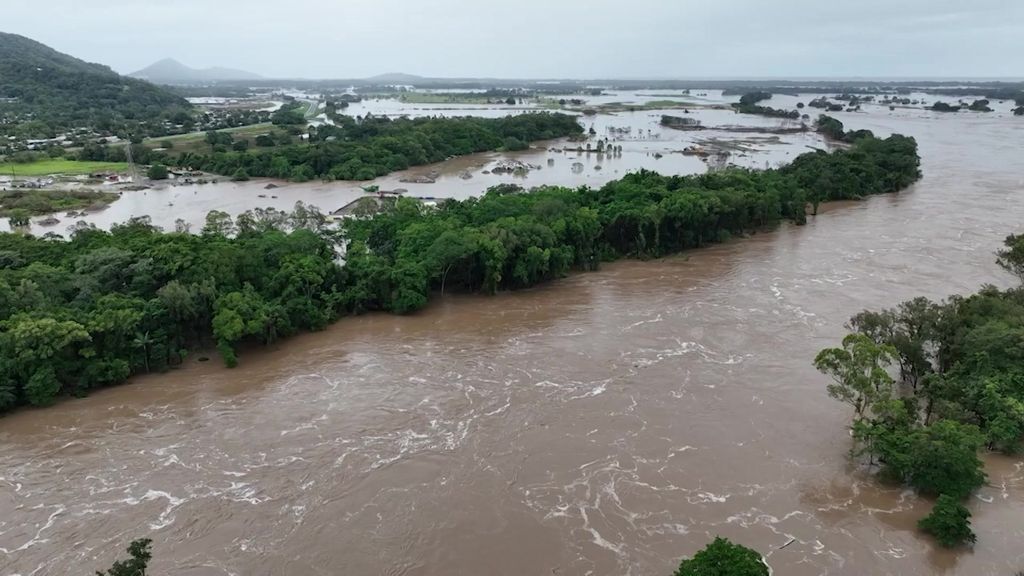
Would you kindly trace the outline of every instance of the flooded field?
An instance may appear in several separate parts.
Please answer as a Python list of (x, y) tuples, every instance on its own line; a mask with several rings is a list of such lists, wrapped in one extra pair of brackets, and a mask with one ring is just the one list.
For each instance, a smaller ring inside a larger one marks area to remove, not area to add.
[[(410, 196), (461, 199), (477, 195), (495, 184), (514, 183), (527, 187), (542, 185), (598, 186), (638, 169), (648, 169), (667, 174), (701, 173), (707, 169), (705, 161), (682, 153), (686, 147), (716, 145), (730, 150), (730, 164), (755, 168), (780, 165), (813, 148), (829, 148), (829, 144), (813, 132), (793, 134), (740, 133), (712, 128), (762, 128), (767, 131), (800, 124), (793, 121), (739, 114), (729, 109), (716, 109), (739, 99), (735, 96), (723, 96), (721, 91), (702, 91), (687, 96), (678, 91), (645, 91), (637, 92), (613, 92), (585, 99), (589, 106), (619, 104), (642, 106), (646, 103), (672, 101), (696, 105), (688, 115), (710, 129), (698, 131), (680, 131), (660, 126), (661, 115), (683, 115), (679, 109), (642, 109), (579, 117), (586, 130), (594, 129), (593, 146), (601, 138), (623, 148), (620, 155), (566, 151), (579, 145), (561, 140), (534, 144), (531, 150), (512, 153), (481, 153), (394, 173), (369, 182), (293, 183), (260, 179), (238, 184), (222, 177), (217, 184), (179, 186), (164, 182), (149, 190), (123, 193), (123, 197), (105, 210), (77, 218), (56, 214), (61, 223), (48, 226), (33, 223), (33, 232), (67, 234), (67, 227), (81, 220), (104, 228), (132, 217), (148, 215), (155, 224), (171, 230), (179, 218), (198, 231), (210, 210), (220, 210), (235, 215), (258, 206), (290, 210), (298, 200), (330, 212), (366, 194), (359, 186), (373, 184), (385, 190), (405, 189)], [(945, 115), (916, 108), (897, 108), (894, 112), (879, 104), (863, 104), (863, 111), (831, 113), (850, 126), (873, 125), (882, 133), (907, 131), (903, 123), (942, 121), (943, 126), (999, 124), (1020, 125), (1020, 119), (1011, 117), (1011, 102), (991, 103), (997, 112), (984, 115), (965, 113)], [(351, 105), (345, 112), (351, 115), (423, 116), (427, 115), (495, 117), (538, 110), (535, 106), (436, 104), (412, 104), (393, 99), (370, 99)], [(791, 110), (819, 95), (775, 96), (763, 105)], [(488, 173), (503, 160), (517, 160), (536, 167), (524, 175)], [(430, 175), (436, 183), (402, 182)], [(814, 119), (820, 111), (805, 107), (804, 111)], [(936, 100), (926, 94), (913, 94), (908, 97)], [(7, 229), (7, 221), (0, 222), (0, 229)], [(266, 189), (269, 183), (279, 188)]]
[[(290, 209), (300, 200), (330, 212), (364, 195), (361, 185), (376, 184), (385, 190), (404, 189), (413, 196), (461, 199), (480, 194), (490, 186), (512, 182), (528, 187), (542, 185), (599, 186), (630, 171), (646, 168), (668, 174), (700, 173), (707, 167), (698, 157), (682, 155), (683, 149), (715, 138), (737, 144), (729, 159), (734, 164), (760, 168), (785, 162), (810, 148), (828, 146), (818, 135), (811, 133), (777, 136), (769, 134), (741, 134), (710, 130), (687, 132), (660, 127), (661, 114), (682, 114), (677, 110), (646, 110), (580, 117), (581, 125), (596, 132), (590, 143), (596, 148), (596, 139), (605, 139), (623, 148), (620, 155), (563, 151), (570, 143), (561, 140), (535, 144), (532, 150), (522, 152), (477, 154), (394, 173), (370, 182), (293, 183), (260, 179), (238, 184), (224, 178), (216, 184), (178, 186), (164, 182), (149, 190), (123, 193), (123, 197), (105, 210), (80, 217), (57, 216), (62, 222), (50, 227), (33, 224), (33, 231), (40, 234), (50, 231), (66, 235), (67, 227), (80, 220), (105, 228), (134, 216), (149, 215), (156, 225), (173, 230), (176, 219), (182, 219), (198, 231), (210, 210), (220, 210), (235, 215), (258, 206)], [(392, 99), (362, 101), (345, 109), (348, 115), (440, 115), (497, 117), (536, 110), (528, 106), (408, 104)], [(780, 120), (733, 113), (729, 110), (695, 109), (691, 115), (708, 127), (737, 125), (773, 128), (782, 125)], [(644, 92), (615, 94), (591, 98), (596, 103), (665, 101), (672, 97)], [(524, 176), (487, 173), (500, 161), (512, 159), (536, 166)], [(401, 181), (432, 174), (436, 177), (433, 185)], [(706, 98), (705, 104), (721, 103)], [(280, 188), (266, 190), (271, 183)]]
[[(426, 575), (477, 574), (664, 575), (719, 534), (763, 551), (776, 575), (1006, 574), (1024, 569), (1024, 469), (1019, 461), (988, 457), (989, 482), (970, 503), (979, 540), (972, 553), (937, 551), (914, 527), (931, 505), (909, 492), (880, 486), (848, 463), (847, 411), (824, 394), (825, 379), (810, 366), (815, 352), (838, 341), (849, 315), (921, 294), (935, 298), (1012, 280), (995, 266), (992, 252), (1024, 219), (1023, 121), (999, 113), (937, 117), (924, 111), (885, 109), (835, 114), (850, 127), (914, 135), (920, 144), (924, 179), (905, 192), (831, 208), (807, 223), (659, 261), (621, 263), (537, 289), (492, 297), (446, 297), (412, 318), (375, 315), (343, 320), (322, 333), (303, 335), (270, 350), (246, 353), (236, 371), (200, 363), (38, 412), (26, 411), (0, 419), (0, 574), (80, 574), (110, 563), (132, 537), (154, 538), (153, 574), (351, 574)], [(659, 129), (657, 111), (644, 111), (583, 119), (601, 135), (608, 126), (628, 125), (650, 137), (622, 140), (622, 158), (600, 160), (538, 149), (521, 157), (544, 168), (529, 174), (523, 184), (594, 185), (641, 166), (669, 173), (703, 171), (701, 161), (669, 152), (708, 134)], [(291, 185), (265, 192), (265, 182), (162, 189), (127, 195), (93, 220), (100, 226), (145, 213), (166, 227), (179, 217), (197, 223), (211, 208), (236, 212), (259, 204), (288, 208), (298, 199), (329, 209), (359, 194), (350, 183)], [(483, 155), (446, 162), (436, 185), (401, 185), (416, 194), (464, 197), (511, 178), (479, 173), (501, 155)], [(798, 135), (748, 153), (750, 165), (779, 162), (822, 142), (814, 135)], [(708, 125), (766, 120), (703, 109), (694, 114)], [(588, 166), (581, 175), (569, 170), (573, 160)], [(395, 174), (379, 183), (399, 187)]]

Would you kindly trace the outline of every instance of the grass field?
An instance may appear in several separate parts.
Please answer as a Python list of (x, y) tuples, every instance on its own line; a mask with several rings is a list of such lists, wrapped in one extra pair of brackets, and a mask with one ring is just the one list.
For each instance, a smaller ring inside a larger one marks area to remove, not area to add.
[(96, 172), (118, 172), (127, 170), (127, 163), (116, 162), (76, 161), (63, 159), (52, 159), (23, 164), (17, 163), (0, 163), (0, 175), (12, 175), (24, 177), (32, 177), (56, 174), (73, 175), (88, 174)]
[(482, 94), (478, 95), (470, 93), (435, 93), (413, 92), (406, 92), (398, 94), (396, 99), (408, 104), (488, 104), (488, 98)]
[[(151, 138), (145, 139), (143, 143), (148, 146), (159, 147), (162, 142), (171, 141), (176, 145), (180, 143), (185, 143), (195, 141), (205, 141), (206, 135), (206, 131), (202, 132), (191, 132), (183, 134)], [(270, 123), (262, 123), (223, 129), (217, 131), (241, 135), (256, 135), (266, 133), (274, 126)]]
[[(210, 152), (206, 140), (206, 132), (191, 132), (185, 134), (145, 139), (143, 144), (150, 148), (158, 148), (163, 147), (163, 142), (173, 142), (173, 148), (169, 152), (175, 155), (184, 152)], [(253, 140), (256, 136), (270, 132), (275, 127), (270, 122), (223, 129), (218, 131), (233, 134), (237, 140)]]

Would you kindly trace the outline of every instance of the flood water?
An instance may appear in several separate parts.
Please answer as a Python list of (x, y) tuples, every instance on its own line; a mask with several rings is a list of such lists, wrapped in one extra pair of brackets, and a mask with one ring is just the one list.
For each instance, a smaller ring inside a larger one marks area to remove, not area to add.
[(1011, 574), (1024, 568), (1024, 470), (1019, 460), (987, 457), (988, 483), (969, 504), (979, 541), (972, 552), (940, 552), (914, 528), (931, 504), (908, 491), (880, 486), (847, 460), (849, 411), (825, 394), (825, 380), (810, 364), (817, 350), (838, 343), (849, 315), (921, 294), (936, 298), (1012, 281), (994, 265), (993, 250), (1024, 218), (1024, 122), (1002, 116), (962, 115), (938, 119), (924, 113), (840, 114), (849, 127), (917, 136), (926, 177), (902, 193), (831, 207), (807, 223), (662, 260), (619, 263), (531, 290), (493, 297), (447, 296), (411, 318), (375, 315), (342, 320), (325, 331), (245, 354), (235, 371), (204, 362), (40, 411), (23, 411), (0, 420), (0, 574), (81, 574), (111, 563), (133, 537), (154, 538), (153, 574), (619, 575), (665, 575), (718, 534), (761, 550), (776, 575)]
[[(512, 153), (491, 152), (460, 157), (433, 165), (416, 167), (367, 182), (295, 183), (264, 179), (235, 183), (223, 178), (216, 184), (178, 186), (161, 182), (151, 189), (125, 193), (105, 210), (78, 217), (55, 216), (62, 222), (49, 227), (38, 224), (44, 217), (36, 218), (31, 230), (35, 234), (55, 233), (67, 235), (69, 226), (81, 220), (105, 228), (137, 216), (149, 216), (154, 224), (173, 231), (177, 219), (187, 222), (195, 232), (202, 227), (207, 213), (216, 209), (234, 215), (260, 206), (290, 211), (298, 200), (330, 212), (366, 194), (359, 186), (374, 184), (385, 190), (405, 189), (412, 196), (463, 199), (483, 193), (490, 186), (511, 182), (528, 188), (541, 185), (578, 186), (598, 186), (643, 167), (667, 174), (700, 173), (707, 167), (698, 157), (682, 155), (683, 148), (717, 138), (740, 144), (729, 159), (736, 165), (758, 168), (784, 163), (813, 147), (828, 147), (821, 137), (813, 133), (782, 135), (734, 133), (717, 130), (686, 132), (660, 127), (661, 114), (682, 115), (680, 110), (640, 110), (580, 117), (580, 124), (596, 133), (590, 144), (596, 149), (597, 139), (606, 139), (623, 149), (619, 155), (563, 151), (571, 143), (561, 140), (535, 144), (531, 150)], [(348, 115), (407, 116), (468, 116), (497, 117), (528, 112), (537, 108), (497, 105), (410, 104), (391, 99), (362, 101), (345, 110)], [(781, 120), (700, 107), (691, 114), (708, 127), (743, 125), (769, 128), (780, 127)], [(724, 104), (729, 98), (716, 93), (716, 98), (681, 97), (677, 91), (662, 93), (615, 93), (587, 99), (595, 105), (622, 102), (641, 104), (655, 100), (689, 101), (704, 105)], [(536, 168), (524, 176), (488, 173), (499, 161), (512, 159), (531, 164)], [(434, 173), (437, 182), (428, 184), (401, 181)], [(0, 221), (0, 231), (9, 229), (5, 218)], [(610, 128), (629, 129), (629, 133), (611, 132)], [(268, 183), (278, 187), (267, 189)]]

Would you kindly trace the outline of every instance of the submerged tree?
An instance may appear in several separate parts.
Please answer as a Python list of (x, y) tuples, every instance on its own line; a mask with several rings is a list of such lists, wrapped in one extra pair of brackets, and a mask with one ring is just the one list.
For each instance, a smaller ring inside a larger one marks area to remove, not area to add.
[(760, 554), (756, 551), (738, 544), (734, 544), (725, 538), (718, 537), (690, 559), (682, 561), (674, 576), (769, 576), (769, 571)]
[(1016, 275), (1024, 282), (1024, 234), (1020, 235), (1013, 234), (1007, 237), (1004, 241), (1005, 248), (997, 251), (997, 263), (1006, 270)]
[(12, 228), (21, 228), (29, 226), (30, 222), (30, 213), (28, 210), (21, 208), (15, 208), (8, 212), (9, 223)]
[(972, 532), (970, 520), (971, 514), (957, 499), (947, 495), (942, 495), (937, 500), (930, 514), (919, 521), (917, 526), (924, 532), (931, 535), (943, 546), (949, 548), (976, 541), (976, 535)]
[(152, 558), (152, 554), (150, 549), (152, 540), (148, 538), (134, 540), (129, 546), (127, 551), (131, 558), (129, 559), (115, 562), (112, 567), (105, 572), (97, 571), (95, 576), (146, 576), (146, 570), (149, 562)]
[(862, 334), (851, 334), (843, 339), (843, 347), (823, 350), (816, 357), (814, 363), (818, 370), (832, 377), (835, 382), (826, 386), (830, 396), (852, 406), (855, 412), (855, 418), (864, 417), (875, 403), (890, 396), (894, 380), (885, 369), (891, 363), (896, 351), (891, 346), (878, 344)]

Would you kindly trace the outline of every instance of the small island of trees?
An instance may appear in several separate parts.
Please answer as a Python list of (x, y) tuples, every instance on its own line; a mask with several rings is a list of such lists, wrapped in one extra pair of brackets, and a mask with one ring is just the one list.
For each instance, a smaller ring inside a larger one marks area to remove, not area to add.
[(761, 115), (771, 117), (783, 118), (796, 120), (800, 118), (800, 113), (796, 110), (783, 110), (757, 105), (758, 102), (771, 98), (773, 94), (766, 92), (751, 92), (743, 95), (738, 103), (732, 104), (732, 107), (740, 113)]

